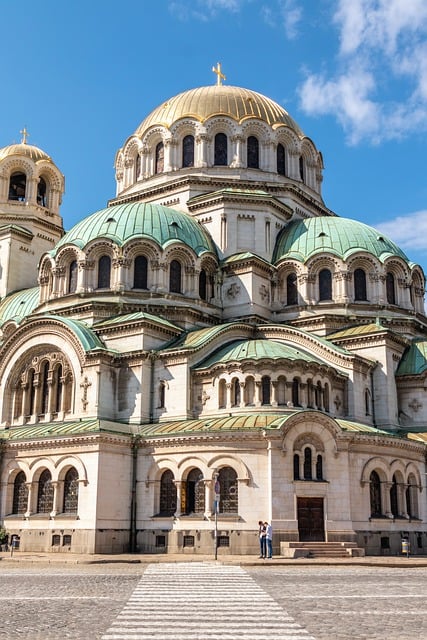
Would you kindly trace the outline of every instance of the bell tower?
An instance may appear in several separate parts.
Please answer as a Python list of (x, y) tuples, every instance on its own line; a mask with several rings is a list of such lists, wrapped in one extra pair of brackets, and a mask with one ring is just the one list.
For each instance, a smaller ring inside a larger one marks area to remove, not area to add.
[(54, 247), (64, 233), (62, 221), (59, 211), (64, 191), (64, 177), (48, 155), (37, 147), (27, 143), (28, 133), (25, 128), (21, 131), (22, 137), (21, 143), (8, 146), (0, 149), (0, 299), (14, 291), (38, 285), (38, 264), (42, 255)]

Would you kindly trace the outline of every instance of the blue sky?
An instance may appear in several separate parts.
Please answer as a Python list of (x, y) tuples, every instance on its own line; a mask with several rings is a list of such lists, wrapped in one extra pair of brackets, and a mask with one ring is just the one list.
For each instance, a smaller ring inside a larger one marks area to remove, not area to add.
[(0, 0), (3, 81), (0, 87), (0, 147), (20, 141), (20, 131), (25, 125), (30, 134), (29, 143), (42, 147), (51, 156), (66, 177), (66, 193), (61, 210), (66, 230), (85, 216), (101, 208), (116, 194), (113, 164), (116, 151), (150, 111), (171, 96), (191, 88), (215, 83), (212, 66), (221, 60), (227, 84), (249, 88), (267, 95), (285, 107), (322, 153), (325, 165), (323, 195), (326, 205), (341, 216), (354, 218), (379, 228), (399, 244), (411, 259), (427, 269), (427, 4), (426, 0), (177, 0), (76, 0), (64, 3), (53, 0), (20, 0), (19, 7), (9, 0)]

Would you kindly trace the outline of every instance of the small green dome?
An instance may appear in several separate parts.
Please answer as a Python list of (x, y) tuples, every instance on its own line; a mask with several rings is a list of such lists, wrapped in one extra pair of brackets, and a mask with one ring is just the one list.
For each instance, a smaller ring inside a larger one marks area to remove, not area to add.
[(0, 327), (10, 320), (12, 320), (17, 324), (18, 324), (31, 313), (39, 304), (39, 287), (33, 287), (33, 288), (21, 290), (10, 294), (1, 301), (0, 306)]
[(292, 221), (282, 231), (277, 240), (273, 258), (273, 262), (277, 263), (283, 259), (293, 259), (305, 262), (314, 255), (327, 252), (335, 255), (344, 260), (348, 259), (352, 254), (363, 251), (375, 256), (382, 262), (392, 256), (397, 256), (409, 263), (408, 258), (400, 248), (387, 237), (375, 229), (363, 223), (346, 218), (321, 216), (313, 218)]
[(121, 246), (133, 239), (142, 238), (153, 240), (163, 248), (173, 242), (181, 242), (192, 249), (199, 256), (206, 252), (216, 253), (214, 245), (208, 233), (196, 220), (187, 214), (161, 205), (141, 202), (114, 205), (96, 212), (77, 224), (63, 236), (51, 253), (55, 256), (61, 246), (72, 244), (82, 249), (90, 242), (98, 238), (106, 238)]

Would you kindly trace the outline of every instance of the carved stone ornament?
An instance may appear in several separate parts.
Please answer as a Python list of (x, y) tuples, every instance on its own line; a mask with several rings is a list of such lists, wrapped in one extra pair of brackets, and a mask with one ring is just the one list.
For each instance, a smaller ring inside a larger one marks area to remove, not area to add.
[(235, 283), (232, 283), (228, 289), (226, 291), (226, 295), (229, 299), (233, 299), (237, 298), (240, 293), (240, 286)]

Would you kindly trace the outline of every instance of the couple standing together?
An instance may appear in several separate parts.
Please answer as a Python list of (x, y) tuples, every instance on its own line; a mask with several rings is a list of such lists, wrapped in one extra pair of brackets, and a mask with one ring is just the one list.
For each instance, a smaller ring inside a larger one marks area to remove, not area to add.
[(260, 558), (272, 558), (272, 525), (266, 522), (259, 521), (259, 531), (260, 553)]

